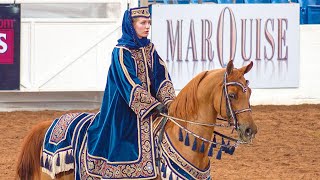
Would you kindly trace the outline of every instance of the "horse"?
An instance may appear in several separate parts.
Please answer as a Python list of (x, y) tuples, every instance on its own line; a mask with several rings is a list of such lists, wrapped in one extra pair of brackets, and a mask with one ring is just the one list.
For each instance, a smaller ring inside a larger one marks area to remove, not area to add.
[[(251, 143), (257, 132), (257, 127), (253, 120), (250, 102), (251, 89), (248, 87), (249, 81), (244, 78), (244, 74), (250, 71), (253, 65), (252, 61), (251, 63), (238, 69), (234, 67), (233, 61), (231, 59), (225, 68), (207, 71), (202, 72), (192, 79), (179, 93), (175, 99), (169, 106), (168, 113), (157, 117), (153, 124), (153, 132), (156, 149), (157, 179), (210, 179), (210, 158), (213, 154), (213, 149), (216, 148), (217, 159), (221, 159), (221, 153), (224, 152), (231, 154), (240, 143)], [(40, 162), (40, 156), (45, 134), (52, 122), (48, 121), (35, 126), (25, 138), (17, 163), (16, 174), (17, 179), (53, 179), (41, 171)], [(228, 122), (228, 126), (233, 128), (238, 134), (238, 139), (231, 138), (215, 131), (215, 127), (222, 124), (217, 124), (218, 115)], [(74, 172), (71, 168), (71, 170), (57, 174), (54, 179), (74, 179)], [(222, 142), (217, 142), (216, 136), (219, 136)], [(230, 140), (235, 142), (232, 146)], [(226, 144), (224, 140), (229, 140)], [(192, 148), (190, 146), (193, 141)]]

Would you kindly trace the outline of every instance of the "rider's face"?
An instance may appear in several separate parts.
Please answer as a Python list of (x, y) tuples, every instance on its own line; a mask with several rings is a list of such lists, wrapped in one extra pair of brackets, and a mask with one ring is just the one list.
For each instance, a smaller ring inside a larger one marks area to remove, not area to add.
[(140, 38), (147, 37), (149, 35), (149, 31), (151, 26), (151, 20), (150, 18), (140, 17), (139, 18), (135, 18), (133, 22), (133, 26), (135, 30), (138, 37), (138, 38), (142, 39)]

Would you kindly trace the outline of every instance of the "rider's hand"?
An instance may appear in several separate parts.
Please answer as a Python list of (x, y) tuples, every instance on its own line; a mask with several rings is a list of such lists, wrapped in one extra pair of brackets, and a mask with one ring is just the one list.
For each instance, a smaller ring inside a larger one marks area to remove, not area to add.
[(159, 116), (161, 112), (163, 114), (168, 114), (168, 111), (167, 106), (163, 105), (164, 104), (161, 104), (157, 105), (154, 109), (154, 114), (155, 116)]

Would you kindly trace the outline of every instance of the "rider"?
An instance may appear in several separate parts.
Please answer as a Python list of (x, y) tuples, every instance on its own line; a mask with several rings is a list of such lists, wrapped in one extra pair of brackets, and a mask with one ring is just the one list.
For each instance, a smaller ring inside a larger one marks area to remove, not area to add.
[(175, 91), (164, 61), (160, 57), (155, 49), (154, 45), (147, 37), (149, 33), (151, 24), (149, 9), (146, 7), (128, 9), (124, 14), (122, 25), (122, 35), (112, 53), (112, 61), (109, 69), (108, 76), (100, 113), (96, 117), (89, 128), (87, 136), (88, 140), (87, 162), (95, 162), (93, 163), (88, 163), (87, 168), (89, 174), (108, 179), (148, 179), (156, 177), (155, 168), (155, 153), (154, 142), (152, 134), (152, 125), (153, 121), (156, 116), (150, 116), (153, 114), (166, 113), (169, 104), (175, 97)]

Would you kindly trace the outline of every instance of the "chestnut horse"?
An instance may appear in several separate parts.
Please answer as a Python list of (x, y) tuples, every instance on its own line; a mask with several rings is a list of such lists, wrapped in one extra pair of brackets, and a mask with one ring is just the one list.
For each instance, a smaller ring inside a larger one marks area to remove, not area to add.
[[(190, 164), (187, 166), (195, 168), (200, 174), (206, 171), (210, 172), (210, 157), (208, 157), (212, 150), (210, 146), (220, 146), (220, 150), (227, 152), (227, 149), (234, 146), (227, 145), (213, 141), (214, 127), (217, 126), (216, 121), (218, 115), (228, 120), (230, 126), (233, 126), (238, 133), (239, 139), (235, 144), (251, 142), (257, 132), (257, 127), (253, 120), (249, 101), (251, 93), (248, 83), (244, 76), (252, 67), (252, 62), (246, 66), (239, 69), (234, 68), (233, 61), (230, 60), (226, 68), (202, 72), (190, 81), (180, 92), (176, 98), (171, 104), (167, 118), (159, 117), (154, 122), (154, 133), (156, 142), (158, 158), (157, 169), (158, 179), (167, 179), (170, 174), (170, 179), (179, 177), (182, 179), (208, 179), (208, 176), (194, 177), (191, 171), (184, 169), (188, 177), (182, 176), (179, 172), (172, 168), (170, 162), (178, 162), (173, 159), (177, 157)], [(44, 122), (34, 127), (25, 139), (18, 161), (17, 170), (17, 179), (51, 179), (49, 176), (41, 171), (40, 162), (40, 155), (45, 134), (47, 130), (52, 122)], [(74, 170), (57, 174), (55, 179), (74, 179)], [(190, 143), (186, 140), (193, 142), (193, 147), (188, 147)], [(183, 170), (185, 165), (179, 167)], [(175, 157), (171, 157), (176, 152)], [(169, 153), (166, 151), (174, 151)]]

